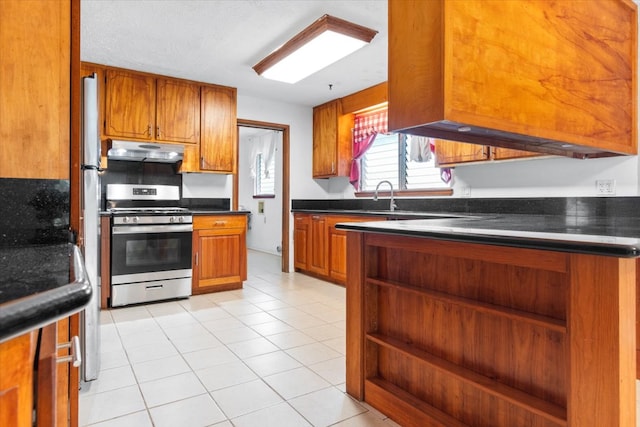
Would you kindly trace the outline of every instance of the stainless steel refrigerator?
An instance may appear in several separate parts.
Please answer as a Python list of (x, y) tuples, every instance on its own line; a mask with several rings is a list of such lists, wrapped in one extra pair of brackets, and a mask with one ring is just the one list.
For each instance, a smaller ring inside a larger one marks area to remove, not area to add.
[(99, 272), (100, 256), (100, 237), (99, 216), (101, 196), (100, 174), (100, 161), (101, 155), (99, 125), (98, 120), (98, 77), (94, 74), (83, 78), (83, 117), (82, 121), (83, 135), (83, 191), (82, 196), (83, 214), (83, 233), (85, 265), (93, 290), (91, 301), (82, 313), (81, 318), (81, 328), (83, 356), (82, 380), (89, 381), (97, 379), (100, 366), (100, 276)]

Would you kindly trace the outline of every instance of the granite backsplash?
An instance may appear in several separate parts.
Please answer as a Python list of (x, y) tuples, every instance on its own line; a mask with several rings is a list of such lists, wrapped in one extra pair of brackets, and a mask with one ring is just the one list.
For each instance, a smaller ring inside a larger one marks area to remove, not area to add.
[[(640, 197), (561, 197), (557, 198), (460, 198), (452, 199), (396, 198), (397, 210), (431, 212), (436, 213), (441, 212), (467, 214), (515, 214), (538, 215), (553, 215), (583, 217), (637, 217), (640, 212)], [(336, 199), (324, 200), (298, 199), (292, 200), (292, 210), (389, 210), (389, 197), (384, 197), (376, 201), (369, 199)]]

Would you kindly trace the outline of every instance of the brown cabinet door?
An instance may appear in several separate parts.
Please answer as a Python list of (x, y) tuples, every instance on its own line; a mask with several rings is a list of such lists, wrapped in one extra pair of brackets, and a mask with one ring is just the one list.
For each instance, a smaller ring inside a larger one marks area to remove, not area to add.
[(200, 138), (200, 90), (199, 85), (174, 79), (160, 79), (156, 80), (157, 90), (155, 140), (188, 143), (198, 143)]
[(330, 249), (329, 258), (329, 274), (331, 278), (340, 284), (345, 285), (346, 281), (346, 268), (347, 264), (346, 243), (346, 231), (342, 230), (338, 230), (333, 227), (329, 229), (329, 245)]
[(294, 217), (294, 266), (296, 269), (307, 270), (308, 268), (309, 238), (309, 223), (310, 219), (309, 215), (295, 214)]
[(328, 277), (329, 272), (328, 267), (327, 227), (325, 217), (320, 215), (312, 215), (310, 223), (309, 255), (309, 261), (308, 268), (311, 272)]
[(444, 166), (473, 162), (485, 161), (489, 159), (489, 150), (487, 146), (481, 145), (443, 140), (436, 140), (435, 147), (436, 158), (439, 166)]
[(313, 177), (324, 177), (335, 176), (337, 165), (337, 149), (338, 127), (338, 101), (334, 101), (315, 107), (313, 111)]
[(37, 339), (37, 330), (9, 340), (0, 344), (0, 364), (2, 371), (0, 378), (0, 425), (4, 426), (27, 427), (32, 427), (33, 389), (33, 368)]
[[(193, 246), (193, 279), (192, 292), (196, 294), (238, 288), (242, 287), (242, 282), (247, 279), (246, 238), (246, 217), (235, 216), (233, 217), (213, 216), (211, 217), (199, 217), (194, 221)], [(200, 228), (207, 222), (211, 228)]]
[(201, 126), (200, 169), (204, 171), (230, 173), (235, 173), (236, 169), (237, 147), (237, 101), (236, 88), (203, 86), (201, 90), (201, 105), (202, 121)]
[(491, 155), (494, 160), (501, 160), (510, 159), (523, 158), (543, 156), (544, 154), (513, 149), (509, 149), (498, 147), (491, 147), (492, 152)]
[(68, 179), (69, 173), (71, 66), (71, 6), (69, 0), (47, 1), (1, 0), (0, 5), (0, 120), (0, 177), (17, 178)]
[(155, 79), (147, 75), (129, 72), (122, 70), (107, 70), (106, 76), (105, 125), (104, 134), (108, 136), (149, 140), (153, 139), (155, 128)]

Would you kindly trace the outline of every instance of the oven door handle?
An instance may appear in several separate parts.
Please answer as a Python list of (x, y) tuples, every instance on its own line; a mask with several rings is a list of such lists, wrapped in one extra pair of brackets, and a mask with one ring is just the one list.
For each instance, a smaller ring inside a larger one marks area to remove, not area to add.
[(115, 226), (112, 227), (112, 234), (129, 234), (152, 233), (161, 233), (184, 232), (193, 232), (193, 224), (172, 224), (170, 225), (137, 225)]

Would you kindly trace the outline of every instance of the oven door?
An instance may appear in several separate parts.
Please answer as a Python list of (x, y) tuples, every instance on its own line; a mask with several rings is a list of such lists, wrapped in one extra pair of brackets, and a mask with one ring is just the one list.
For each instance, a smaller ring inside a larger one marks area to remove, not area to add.
[(158, 280), (191, 277), (192, 269), (192, 224), (168, 224), (166, 225), (120, 225), (112, 227), (112, 244), (111, 257), (112, 285)]

